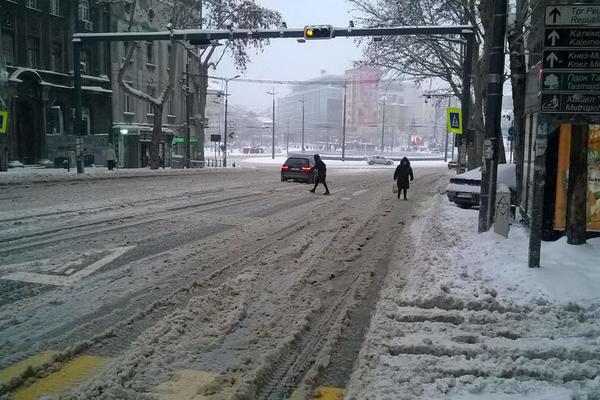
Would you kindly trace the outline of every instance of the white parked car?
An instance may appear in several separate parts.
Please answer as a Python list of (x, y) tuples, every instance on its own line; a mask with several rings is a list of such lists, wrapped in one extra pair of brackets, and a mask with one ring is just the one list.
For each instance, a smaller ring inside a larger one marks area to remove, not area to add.
[[(447, 196), (450, 201), (455, 203), (462, 208), (469, 208), (473, 206), (478, 206), (480, 202), (481, 176), (481, 168), (477, 168), (455, 176), (451, 178), (446, 191)], [(511, 191), (511, 201), (514, 205), (516, 201), (516, 173), (515, 164), (499, 164), (498, 168), (497, 183), (502, 183), (509, 187)]]
[(392, 159), (383, 156), (379, 156), (375, 155), (377, 156), (370, 156), (366, 158), (367, 163), (370, 165), (378, 164), (389, 165), (393, 165), (394, 163)]

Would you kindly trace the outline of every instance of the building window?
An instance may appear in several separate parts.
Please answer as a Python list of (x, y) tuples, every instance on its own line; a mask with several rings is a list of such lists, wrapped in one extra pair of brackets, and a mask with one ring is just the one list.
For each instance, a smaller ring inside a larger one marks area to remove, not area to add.
[(58, 134), (62, 134), (63, 130), (63, 117), (62, 112), (60, 106), (52, 106), (47, 108), (47, 134), (52, 135)]
[(83, 126), (85, 130), (85, 134), (89, 135), (91, 131), (90, 111), (88, 107), (83, 107), (82, 110), (82, 116)]
[(89, 1), (87, 0), (79, 0), (79, 5), (78, 9), (79, 13), (79, 20), (84, 21), (90, 21), (90, 10)]
[(173, 97), (172, 95), (168, 103), (168, 116), (175, 116), (175, 107)]
[(29, 68), (39, 68), (40, 57), (40, 53), (39, 38), (35, 37), (28, 37), (27, 42), (27, 60)]
[(91, 58), (89, 50), (82, 50), (80, 53), (80, 59), (81, 73), (84, 74), (89, 74), (90, 72), (90, 66)]
[(2, 54), (7, 66), (8, 65), (15, 65), (15, 53), (14, 38), (14, 34), (11, 32), (2, 31)]
[(123, 113), (128, 114), (134, 114), (132, 107), (132, 101), (130, 95), (127, 93), (125, 93), (123, 97)]
[(149, 64), (154, 64), (153, 49), (153, 42), (147, 42), (146, 45), (146, 54), (147, 60), (145, 61)]
[(62, 57), (62, 47), (60, 43), (52, 43), (51, 48), (50, 69), (54, 71), (61, 72), (62, 72), (63, 68)]
[[(154, 86), (149, 85), (147, 88), (147, 92), (151, 97), (155, 98), (156, 94), (156, 87)], [(150, 115), (154, 115), (153, 105), (152, 102), (147, 102), (147, 114)]]
[(61, 0), (50, 0), (50, 13), (56, 16), (63, 16)]
[(38, 9), (38, 0), (27, 0), (26, 5), (29, 8)]

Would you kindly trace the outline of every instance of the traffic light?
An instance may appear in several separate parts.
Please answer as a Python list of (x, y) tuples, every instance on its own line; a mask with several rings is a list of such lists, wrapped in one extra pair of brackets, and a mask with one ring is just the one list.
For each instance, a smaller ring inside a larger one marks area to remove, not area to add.
[(325, 39), (331, 39), (333, 36), (333, 27), (330, 25), (309, 25), (304, 28), (304, 37), (306, 40)]

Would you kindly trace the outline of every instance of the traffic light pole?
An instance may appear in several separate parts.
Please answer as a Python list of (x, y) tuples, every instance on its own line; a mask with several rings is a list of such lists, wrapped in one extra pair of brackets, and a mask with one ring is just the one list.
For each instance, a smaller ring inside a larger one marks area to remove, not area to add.
[(227, 138), (228, 132), (227, 134), (228, 126), (228, 86), (229, 80), (225, 80), (225, 105), (224, 126), (224, 144), (225, 150), (223, 156), (223, 167), (227, 167)]
[(84, 164), (82, 155), (83, 139), (82, 107), (81, 76), (81, 67), (80, 63), (82, 40), (75, 38), (73, 41), (73, 62), (74, 72), (73, 76), (74, 84), (74, 94), (75, 116), (73, 123), (73, 128), (75, 139), (75, 150), (77, 174), (84, 174)]
[[(184, 147), (185, 149), (185, 160), (186, 168), (191, 168), (191, 137), (190, 114), (191, 105), (190, 98), (191, 92), (189, 87), (190, 83), (189, 76), (189, 64), (190, 62), (189, 55), (187, 55), (186, 60), (186, 67), (185, 71), (186, 79), (185, 83), (186, 89), (185, 88), (186, 108), (186, 116), (185, 139)], [(163, 160), (164, 163), (164, 157)]]

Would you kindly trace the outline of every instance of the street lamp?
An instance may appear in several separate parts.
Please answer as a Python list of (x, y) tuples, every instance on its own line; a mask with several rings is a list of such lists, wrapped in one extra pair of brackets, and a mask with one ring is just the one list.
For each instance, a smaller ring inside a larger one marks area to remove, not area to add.
[(275, 95), (276, 93), (273, 85), (273, 90), (272, 92), (268, 92), (266, 93), (272, 95), (272, 159), (276, 158), (275, 157)]
[(228, 85), (229, 81), (236, 79), (240, 77), (240, 74), (230, 78), (224, 78), (225, 86), (225, 105), (224, 128), (224, 143), (223, 141), (224, 146), (223, 167), (227, 167), (227, 143), (228, 113)]
[(302, 100), (298, 100), (298, 102), (302, 103), (302, 122), (301, 141), (301, 151), (304, 152), (305, 150), (304, 144), (305, 134), (305, 102), (304, 97), (303, 95)]

